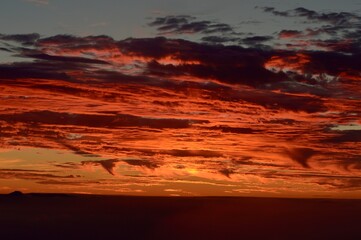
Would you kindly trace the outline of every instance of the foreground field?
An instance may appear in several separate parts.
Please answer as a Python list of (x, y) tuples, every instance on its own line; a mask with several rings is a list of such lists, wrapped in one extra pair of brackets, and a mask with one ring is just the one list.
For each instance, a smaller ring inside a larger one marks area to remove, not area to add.
[(0, 195), (0, 239), (168, 239), (361, 239), (361, 200), (309, 199), (244, 198), (210, 197), (188, 198), (108, 196), (66, 195), (56, 194), (28, 194), (18, 196)]

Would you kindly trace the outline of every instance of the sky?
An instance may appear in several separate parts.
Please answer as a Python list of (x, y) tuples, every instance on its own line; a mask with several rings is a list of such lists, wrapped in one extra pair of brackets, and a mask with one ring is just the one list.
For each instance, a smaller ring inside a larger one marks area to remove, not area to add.
[(361, 198), (361, 66), (361, 4), (355, 0), (339, 1), (237, 1), (233, 0), (215, 1), (109, 1), (4, 0), (0, 13), (0, 194), (18, 190), (25, 192), (57, 192), (74, 193), (177, 196), (240, 196)]

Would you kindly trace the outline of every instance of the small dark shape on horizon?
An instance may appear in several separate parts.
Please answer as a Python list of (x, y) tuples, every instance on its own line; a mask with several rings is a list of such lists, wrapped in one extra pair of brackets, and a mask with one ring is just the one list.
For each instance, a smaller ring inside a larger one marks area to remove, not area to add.
[(20, 197), (21, 196), (25, 196), (23, 195), (25, 194), (20, 191), (14, 191), (8, 194), (11, 196)]
[(77, 196), (75, 194), (59, 193), (30, 193), (28, 194), (32, 197), (36, 197), (51, 198), (58, 198), (69, 197), (73, 197)]

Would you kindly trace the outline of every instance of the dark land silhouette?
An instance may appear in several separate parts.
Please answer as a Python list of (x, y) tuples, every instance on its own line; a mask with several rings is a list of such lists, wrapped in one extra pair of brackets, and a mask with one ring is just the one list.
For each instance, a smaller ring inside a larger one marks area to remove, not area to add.
[(361, 200), (323, 199), (254, 198), (246, 197), (141, 197), (55, 194), (24, 194), (17, 192), (9, 195), (0, 195), (0, 239), (169, 239), (293, 239), (361, 239)]

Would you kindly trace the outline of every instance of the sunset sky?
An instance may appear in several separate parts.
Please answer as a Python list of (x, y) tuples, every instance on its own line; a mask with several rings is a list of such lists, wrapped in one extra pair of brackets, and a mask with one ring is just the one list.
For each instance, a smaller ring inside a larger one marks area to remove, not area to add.
[(361, 198), (361, 4), (359, 0), (274, 0), (184, 0), (67, 1), (61, 0), (5, 0), (1, 2), (0, 17), (0, 194), (12, 191), (139, 195), (186, 196), (240, 196)]

